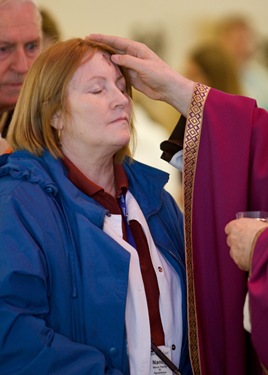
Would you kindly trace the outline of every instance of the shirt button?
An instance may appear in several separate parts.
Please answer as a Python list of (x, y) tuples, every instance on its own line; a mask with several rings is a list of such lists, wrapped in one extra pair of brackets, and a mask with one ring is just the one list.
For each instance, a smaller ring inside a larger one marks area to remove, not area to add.
[(158, 267), (158, 271), (161, 272), (163, 272), (163, 268), (162, 267)]
[(46, 192), (51, 195), (52, 195), (53, 191), (54, 190), (50, 187), (46, 187)]

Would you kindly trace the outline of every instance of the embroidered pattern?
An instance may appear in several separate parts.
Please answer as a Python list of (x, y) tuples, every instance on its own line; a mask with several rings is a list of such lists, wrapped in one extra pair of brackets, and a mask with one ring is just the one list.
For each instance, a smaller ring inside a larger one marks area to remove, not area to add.
[(191, 360), (194, 374), (197, 375), (201, 375), (201, 368), (199, 347), (198, 340), (198, 329), (196, 313), (195, 291), (193, 267), (192, 248), (192, 210), (194, 183), (195, 177), (196, 165), (199, 147), (203, 116), (203, 111), (205, 102), (210, 89), (209, 87), (198, 83), (195, 88), (191, 103), (190, 109), (186, 124), (184, 142), (184, 166), (183, 170), (184, 190), (184, 205), (185, 227), (186, 262), (187, 273), (188, 305), (189, 344)]

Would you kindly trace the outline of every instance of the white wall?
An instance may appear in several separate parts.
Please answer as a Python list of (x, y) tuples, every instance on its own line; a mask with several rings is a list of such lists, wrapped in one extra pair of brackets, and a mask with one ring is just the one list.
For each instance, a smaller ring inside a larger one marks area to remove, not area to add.
[(59, 22), (64, 37), (83, 36), (92, 32), (98, 32), (130, 37), (133, 28), (146, 30), (155, 29), (162, 30), (166, 33), (167, 39), (167, 49), (166, 60), (173, 66), (177, 68), (190, 44), (194, 42), (200, 32), (200, 24), (203, 25), (205, 20), (214, 20), (221, 16), (232, 12), (241, 13), (251, 17), (258, 31), (263, 35), (268, 37), (268, 0), (190, 0), (186, 1), (174, 0), (58, 0), (38, 0), (38, 4), (45, 7), (53, 13)]

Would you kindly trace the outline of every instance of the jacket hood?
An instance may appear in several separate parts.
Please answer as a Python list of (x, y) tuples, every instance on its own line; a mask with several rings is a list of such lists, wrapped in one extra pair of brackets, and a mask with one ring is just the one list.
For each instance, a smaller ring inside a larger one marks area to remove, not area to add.
[(55, 196), (58, 190), (56, 184), (52, 179), (42, 157), (37, 157), (25, 151), (18, 151), (7, 155), (9, 154), (2, 155), (0, 158), (0, 177), (11, 176), (15, 180), (26, 180), (34, 184), (37, 184), (45, 190), (49, 187), (53, 192)]
[[(0, 189), (0, 194), (7, 193), (14, 189), (16, 189), (22, 180), (26, 181), (32, 184), (38, 185), (46, 194), (55, 196), (59, 201), (64, 201), (64, 206), (71, 210), (75, 210), (82, 213), (95, 223), (97, 226), (102, 227), (104, 217), (107, 212), (91, 198), (82, 193), (68, 178), (65, 168), (61, 160), (53, 157), (49, 152), (45, 151), (42, 156), (37, 157), (26, 151), (17, 151), (7, 156), (6, 155), (0, 156), (0, 176), (1, 180)], [(93, 203), (95, 207), (94, 211), (90, 207)]]

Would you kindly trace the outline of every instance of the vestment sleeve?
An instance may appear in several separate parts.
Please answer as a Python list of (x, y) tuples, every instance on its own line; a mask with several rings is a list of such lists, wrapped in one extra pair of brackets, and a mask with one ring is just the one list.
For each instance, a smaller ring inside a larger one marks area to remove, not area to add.
[(250, 311), (252, 330), (252, 340), (261, 363), (268, 369), (268, 334), (267, 336), (268, 328), (268, 318), (267, 320), (268, 312), (268, 230), (264, 230), (259, 236), (254, 248), (251, 271), (248, 283), (249, 295)]

